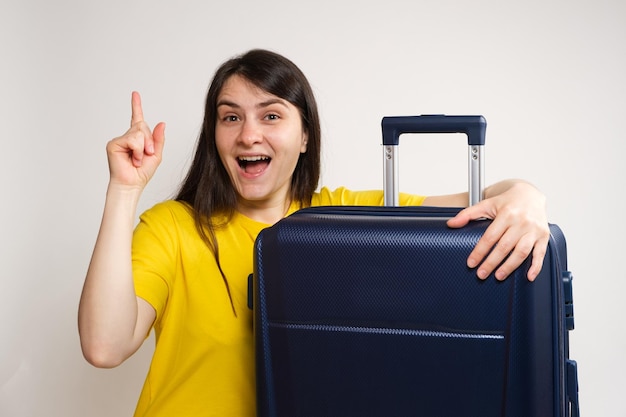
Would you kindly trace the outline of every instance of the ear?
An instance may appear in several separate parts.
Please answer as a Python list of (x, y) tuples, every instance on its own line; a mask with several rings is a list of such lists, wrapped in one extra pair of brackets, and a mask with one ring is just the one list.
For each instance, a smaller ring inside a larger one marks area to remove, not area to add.
[(307, 149), (308, 139), (308, 134), (307, 132), (303, 132), (302, 136), (301, 149), (301, 153), (306, 153)]

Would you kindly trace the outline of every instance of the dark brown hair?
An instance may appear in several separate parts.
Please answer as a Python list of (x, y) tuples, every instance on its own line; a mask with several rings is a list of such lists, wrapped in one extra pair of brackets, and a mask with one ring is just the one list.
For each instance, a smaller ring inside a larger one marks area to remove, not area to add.
[[(307, 151), (300, 154), (291, 182), (290, 197), (302, 207), (310, 205), (313, 194), (318, 184), (320, 172), (320, 157), (321, 135), (319, 117), (316, 102), (310, 84), (300, 69), (290, 60), (274, 52), (258, 49), (254, 49), (223, 63), (216, 71), (207, 94), (203, 127), (197, 142), (194, 159), (175, 199), (187, 203), (192, 207), (197, 228), (202, 238), (214, 254), (228, 293), (234, 313), (236, 314), (227, 279), (221, 267), (219, 259), (219, 250), (215, 234), (216, 229), (230, 220), (236, 208), (238, 196), (227, 172), (221, 161), (217, 150), (215, 133), (217, 118), (217, 99), (227, 80), (234, 75), (241, 76), (257, 87), (289, 102), (300, 111), (303, 129), (308, 134)], [(217, 224), (215, 215), (219, 215), (224, 221)]]

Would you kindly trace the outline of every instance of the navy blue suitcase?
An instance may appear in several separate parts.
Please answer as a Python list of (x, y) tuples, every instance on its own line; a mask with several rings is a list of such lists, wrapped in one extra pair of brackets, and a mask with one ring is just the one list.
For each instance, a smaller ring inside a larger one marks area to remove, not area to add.
[[(254, 321), (258, 417), (340, 416), (509, 417), (579, 416), (576, 362), (569, 358), (568, 330), (573, 330), (572, 277), (567, 267), (565, 239), (557, 225), (551, 225), (552, 236), (541, 274), (531, 283), (526, 278), (529, 260), (502, 283), (492, 277), (482, 282), (464, 262), (490, 221), (475, 221), (463, 229), (450, 229), (444, 223), (460, 209), (425, 207), (319, 207), (300, 210), (260, 233), (255, 246), (255, 269), (250, 285)], [(383, 141), (385, 156), (385, 204), (395, 206), (397, 190), (397, 147), (400, 134), (426, 132), (460, 132), (468, 134), (471, 200), (482, 193), (482, 170), (485, 121), (481, 116), (417, 116), (383, 118)]]

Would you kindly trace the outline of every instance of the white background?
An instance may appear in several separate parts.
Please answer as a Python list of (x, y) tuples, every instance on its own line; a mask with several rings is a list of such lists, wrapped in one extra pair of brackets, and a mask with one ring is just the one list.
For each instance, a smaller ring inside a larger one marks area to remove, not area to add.
[[(108, 177), (105, 142), (127, 130), (130, 114), (130, 91), (142, 92), (146, 119), (153, 125), (162, 120), (168, 122), (164, 162), (143, 196), (141, 210), (173, 194), (185, 170), (199, 131), (206, 89), (216, 67), (225, 59), (253, 47), (273, 49), (293, 59), (309, 77), (319, 101), (324, 139), (322, 184), (357, 189), (381, 188), (380, 118), (386, 115), (411, 115), (428, 113), (481, 114), (487, 118), (487, 183), (514, 176), (530, 180), (548, 195), (550, 220), (562, 226), (568, 239), (570, 267), (574, 274), (576, 328), (571, 335), (571, 356), (578, 361), (582, 416), (625, 416), (626, 337), (624, 333), (624, 235), (623, 195), (626, 179), (623, 157), (626, 113), (626, 4), (623, 0), (429, 1), (410, 0), (364, 1), (318, 0), (313, 2), (277, 1), (168, 1), (0, 0), (0, 224), (0, 416), (131, 416), (149, 363), (153, 341), (152, 336), (138, 354), (114, 370), (98, 370), (87, 364), (80, 353), (76, 322), (78, 300), (100, 219)], [(460, 191), (465, 188), (465, 148), (461, 140), (434, 139), (429, 141), (403, 140), (402, 191), (431, 194)]]

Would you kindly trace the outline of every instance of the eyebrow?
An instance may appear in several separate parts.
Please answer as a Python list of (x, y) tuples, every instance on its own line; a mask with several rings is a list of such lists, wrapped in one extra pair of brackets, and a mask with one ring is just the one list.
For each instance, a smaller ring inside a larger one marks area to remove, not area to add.
[[(263, 108), (275, 104), (279, 104), (285, 107), (287, 107), (285, 100), (277, 98), (270, 99), (257, 104), (255, 107), (259, 108)], [(222, 99), (218, 101), (217, 105), (218, 109), (221, 106), (227, 106), (235, 108), (241, 108), (241, 106), (234, 102), (227, 100)]]

